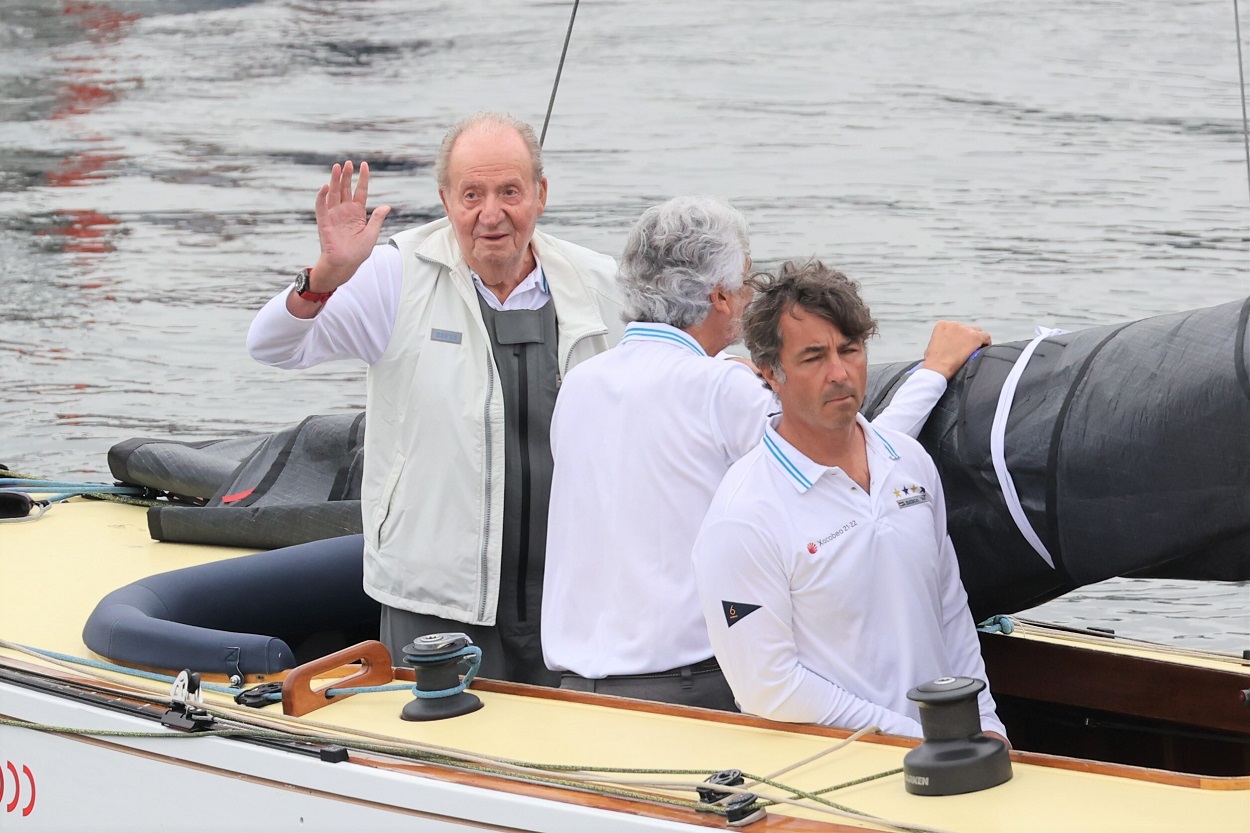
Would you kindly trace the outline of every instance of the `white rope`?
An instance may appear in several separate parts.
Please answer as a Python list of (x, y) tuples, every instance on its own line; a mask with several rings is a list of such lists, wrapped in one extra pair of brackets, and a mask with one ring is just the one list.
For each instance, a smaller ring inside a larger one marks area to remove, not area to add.
[[(765, 776), (765, 780), (774, 781), (781, 776), (803, 766), (813, 762), (858, 740), (868, 734), (878, 733), (882, 731), (876, 726), (868, 726), (854, 733), (843, 740), (831, 746), (804, 759), (789, 765)], [(762, 782), (756, 781), (746, 785), (748, 789)]]
[(1053, 559), (1028, 520), (1021, 505), (1018, 494), (1005, 459), (1005, 433), (1017, 385), (1035, 349), (1046, 338), (1063, 334), (1068, 331), (1036, 327), (1037, 337), (1026, 346), (1016, 361), (1001, 389), (991, 429), (990, 448), (993, 465), (1006, 504), (1011, 516), (1024, 538), (1051, 568), (1055, 567)]

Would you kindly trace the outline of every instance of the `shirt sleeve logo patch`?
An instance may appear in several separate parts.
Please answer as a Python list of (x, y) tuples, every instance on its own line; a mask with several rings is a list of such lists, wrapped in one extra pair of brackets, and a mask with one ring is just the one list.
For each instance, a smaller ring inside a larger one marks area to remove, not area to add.
[(761, 607), (760, 605), (737, 602), (726, 601), (722, 600), (722, 604), (728, 628), (731, 627), (736, 623)]
[(896, 501), (900, 509), (904, 509), (913, 506), (925, 503), (929, 500), (929, 496), (924, 486), (912, 484), (901, 488), (897, 488), (893, 490)]
[(462, 343), (462, 332), (433, 328), (430, 337), (432, 341), (440, 342), (457, 345)]

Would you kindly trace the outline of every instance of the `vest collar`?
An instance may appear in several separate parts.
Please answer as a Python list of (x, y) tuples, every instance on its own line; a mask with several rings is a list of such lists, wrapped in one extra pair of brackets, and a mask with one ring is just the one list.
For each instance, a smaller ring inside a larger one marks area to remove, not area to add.
[[(571, 351), (578, 342), (589, 337), (607, 335), (609, 331), (602, 320), (598, 301), (591, 292), (589, 277), (583, 274), (583, 266), (567, 255), (561, 246), (570, 246), (536, 229), (531, 244), (536, 256), (543, 266), (543, 275), (557, 312), (560, 369), (566, 368)], [(392, 246), (401, 238), (413, 245), (417, 257), (448, 269), (465, 301), (480, 319), (476, 300), (477, 292), (472, 283), (471, 271), (464, 260), (449, 219), (444, 217), (419, 227), (401, 232), (389, 239)]]

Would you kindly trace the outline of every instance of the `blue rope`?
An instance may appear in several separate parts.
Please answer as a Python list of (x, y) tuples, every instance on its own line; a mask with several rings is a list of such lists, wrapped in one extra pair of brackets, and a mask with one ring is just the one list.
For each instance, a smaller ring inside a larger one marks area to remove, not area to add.
[[(424, 691), (405, 683), (358, 687), (332, 688), (325, 691), (325, 697), (330, 698), (338, 696), (363, 693), (377, 693), (404, 690), (411, 690), (415, 698), (433, 699), (451, 696), (466, 691), (480, 668), (482, 652), (480, 648), (474, 645), (468, 645), (458, 651), (435, 655), (418, 657), (406, 653), (404, 660), (407, 664), (416, 666), (441, 662), (463, 657), (469, 664), (469, 669), (458, 686), (438, 691)], [(275, 692), (265, 696), (265, 699), (276, 702), (281, 700), (281, 693)]]
[(55, 493), (40, 499), (47, 502), (58, 502), (80, 495), (112, 494), (133, 497), (142, 497), (148, 492), (144, 487), (104, 484), (78, 483), (63, 481), (47, 481), (23, 479), (0, 478), (0, 492), (28, 494), (32, 492), (42, 494), (49, 492)]
[[(378, 693), (404, 690), (412, 688), (408, 683), (392, 684), (385, 685), (338, 688), (332, 688), (325, 691), (325, 697), (330, 698), (345, 695), (364, 693)], [(282, 697), (280, 691), (265, 695), (265, 699), (275, 702), (281, 701)]]
[[(137, 669), (112, 663), (69, 655), (49, 650), (22, 645), (20, 647), (38, 654), (63, 661), (129, 675), (160, 682), (173, 683), (177, 677)], [(377, 686), (340, 688), (327, 690), (326, 695), (330, 697), (346, 694), (394, 691), (412, 688), (406, 683)], [(201, 689), (232, 695), (238, 693), (242, 688), (202, 682)], [(265, 697), (274, 701), (281, 701), (281, 694), (276, 692)], [(480, 664), (480, 649), (477, 650)], [(476, 672), (476, 664), (472, 670)]]
[(482, 654), (480, 647), (470, 644), (454, 652), (429, 656), (417, 656), (409, 654), (405, 654), (404, 660), (407, 664), (415, 666), (437, 663), (458, 658), (466, 658), (469, 665), (468, 670), (458, 686), (438, 691), (426, 691), (418, 689), (414, 684), (412, 691), (414, 697), (421, 699), (432, 699), (453, 696), (466, 690), (476, 675), (480, 667)]
[(995, 615), (984, 621), (977, 626), (977, 630), (986, 633), (996, 633), (1011, 634), (1015, 628), (1015, 623), (1009, 616), (1003, 615)]
[[(22, 645), (21, 647), (34, 653), (67, 662), (125, 674), (155, 681), (173, 683), (177, 677), (137, 669), (112, 663), (69, 655), (45, 649), (41, 649)], [(201, 683), (201, 688), (220, 693), (229, 694), (235, 694), (241, 689), (212, 683)]]
[[(345, 695), (363, 693), (378, 693), (410, 689), (416, 697), (430, 699), (455, 695), (466, 690), (476, 675), (480, 667), (482, 652), (476, 645), (470, 645), (456, 652), (421, 658), (421, 664), (448, 660), (462, 657), (467, 659), (469, 668), (460, 684), (456, 687), (434, 692), (422, 691), (406, 683), (329, 689), (325, 693), (328, 698)], [(177, 677), (142, 670), (103, 661), (80, 657), (49, 650), (20, 645), (24, 649), (40, 655), (66, 662), (124, 674), (159, 682), (173, 683)], [(237, 694), (243, 688), (203, 682), (199, 688), (229, 695)], [(265, 699), (277, 702), (281, 700), (281, 692), (268, 694)], [(412, 664), (410, 655), (405, 655), (405, 661)]]
[(0, 477), (0, 485), (6, 488), (11, 487), (50, 488), (88, 488), (103, 489), (122, 488), (133, 489), (142, 487), (126, 486), (119, 486), (113, 483), (101, 483), (83, 482), (30, 478), (12, 478)]

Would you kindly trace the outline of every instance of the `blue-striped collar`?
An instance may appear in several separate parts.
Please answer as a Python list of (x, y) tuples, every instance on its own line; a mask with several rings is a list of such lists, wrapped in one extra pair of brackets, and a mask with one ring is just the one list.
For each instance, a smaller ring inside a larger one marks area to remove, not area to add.
[(631, 322), (626, 327), (621, 343), (625, 343), (633, 341), (647, 341), (677, 345), (693, 351), (697, 355), (707, 357), (706, 353), (696, 340), (686, 332), (670, 325), (660, 323), (640, 322)]
[(794, 486), (799, 493), (806, 493), (829, 468), (813, 461), (793, 446), (776, 432), (775, 425), (780, 419), (779, 415), (770, 420), (766, 426), (764, 436), (761, 442), (765, 454), (778, 468)]
[[(765, 454), (789, 480), (799, 493), (804, 493), (813, 487), (820, 477), (833, 469), (815, 462), (805, 455), (777, 433), (775, 426), (780, 420), (779, 416), (769, 420), (761, 443)], [(869, 452), (896, 462), (900, 457), (891, 444), (861, 415), (857, 415), (857, 420), (863, 429)]]

